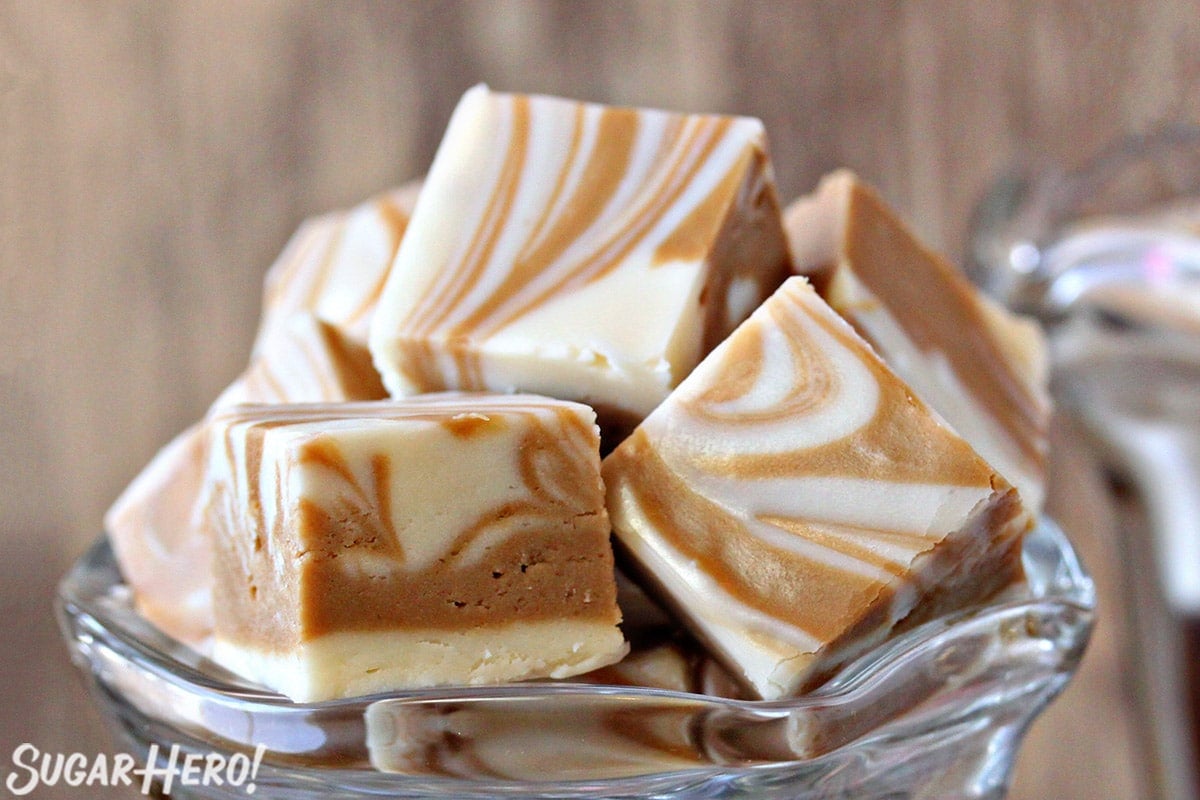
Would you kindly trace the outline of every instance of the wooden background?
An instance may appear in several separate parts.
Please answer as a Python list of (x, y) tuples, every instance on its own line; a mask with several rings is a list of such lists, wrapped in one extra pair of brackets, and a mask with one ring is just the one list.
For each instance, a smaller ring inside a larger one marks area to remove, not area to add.
[[(784, 197), (807, 191), (831, 167), (849, 164), (875, 183), (931, 241), (958, 258), (964, 251), (970, 210), (990, 181), (1016, 159), (1035, 157), (1070, 163), (1119, 134), (1200, 116), (1200, 17), (1194, 0), (1039, 2), (407, 2), (57, 2), (0, 0), (0, 512), (0, 773), (18, 741), (53, 750), (96, 752), (110, 747), (71, 673), (49, 613), (53, 582), (99, 530), (102, 511), (157, 448), (196, 417), (243, 365), (256, 319), (262, 273), (303, 216), (354, 202), (424, 172), (458, 95), (474, 82), (594, 100), (761, 116), (766, 124)], [(1125, 798), (1149, 796), (1124, 657), (1120, 590), (1101, 484), (1064, 433), (1058, 455), (1055, 505), (1100, 579), (1105, 614), (1082, 675), (1036, 728), (1023, 756), (1013, 798)]]

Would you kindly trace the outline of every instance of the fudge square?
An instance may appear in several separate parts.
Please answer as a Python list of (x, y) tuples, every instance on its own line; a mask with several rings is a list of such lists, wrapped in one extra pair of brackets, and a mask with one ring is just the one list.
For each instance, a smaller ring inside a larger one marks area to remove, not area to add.
[(813, 688), (843, 664), (883, 640), (902, 619), (906, 624), (980, 600), (1021, 578), (1020, 543), (1032, 522), (1016, 491), (918, 399), (800, 276), (790, 279), (716, 350), (602, 464), (615, 536), (638, 573), (728, 668), (764, 699), (777, 699)]
[[(212, 546), (204, 533), (198, 503), (205, 472), (205, 420), (195, 423), (160, 450), (116, 500), (105, 516), (105, 528), (139, 611), (163, 631), (182, 641), (199, 647), (213, 630), (211, 595)], [(209, 415), (237, 404), (367, 400), (381, 399), (387, 396), (364, 345), (354, 343), (333, 326), (301, 311), (282, 323), (251, 364), (214, 402)]]
[(790, 205), (785, 218), (797, 268), (810, 275), (818, 292), (872, 344), (887, 364), (1019, 490), (1026, 506), (1037, 512), (1043, 505), (1050, 403), (1047, 387), (1047, 355), (1043, 338), (1035, 322), (1017, 317), (989, 301), (949, 261), (924, 246), (875, 191), (847, 169), (828, 174), (813, 194)]
[(462, 97), (429, 171), (373, 320), (369, 342), (375, 362), (393, 397), (447, 389), (531, 392), (586, 402), (599, 410), (603, 424), (631, 429), (722, 339), (790, 274), (790, 263), (762, 123), (750, 118), (692, 115), (595, 105), (542, 96), (502, 94), (477, 85)]
[(628, 650), (620, 630), (612, 552), (599, 468), (599, 433), (590, 407), (541, 397), (442, 394), (394, 402), (240, 407), (212, 420), (205, 509), (216, 548), (214, 660), (302, 703), (437, 684), (472, 684), (575, 675), (619, 660)]

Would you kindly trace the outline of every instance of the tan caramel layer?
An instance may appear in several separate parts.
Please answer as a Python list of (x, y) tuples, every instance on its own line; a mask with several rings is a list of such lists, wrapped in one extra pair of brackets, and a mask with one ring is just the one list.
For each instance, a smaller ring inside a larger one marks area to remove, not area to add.
[[(851, 575), (811, 559), (773, 547), (751, 534), (737, 516), (697, 493), (668, 467), (639, 429), (616, 451), (617, 460), (606, 464), (606, 475), (621, 474), (617, 480), (649, 522), (651, 529), (737, 601), (750, 608), (778, 618), (824, 641), (835, 637), (850, 624), (885, 590), (881, 581)], [(789, 526), (795, 532), (806, 534), (809, 525), (794, 519)], [(918, 533), (906, 536), (920, 540)], [(671, 605), (673, 598), (662, 598)]]
[[(801, 270), (811, 271), (815, 287), (825, 296), (838, 269), (848, 269), (888, 311), (922, 350), (942, 352), (962, 384), (999, 422), (1027, 457), (1040, 463), (1044, 457), (1045, 401), (1035, 396), (994, 334), (994, 324), (981, 306), (975, 288), (948, 260), (924, 246), (874, 190), (845, 170), (827, 177), (816, 195), (802, 211), (789, 215), (789, 228), (795, 240), (804, 239)], [(857, 308), (840, 306), (834, 306), (854, 324)]]
[[(612, 572), (612, 557), (599, 549), (595, 532), (565, 523), (556, 531), (527, 533), (517, 541), (493, 548), (485, 562), (464, 567), (447, 564), (414, 574), (395, 571), (383, 576), (349, 576), (336, 564), (337, 552), (309, 550), (303, 558), (301, 599), (303, 639), (311, 639), (337, 630), (379, 630), (433, 627), (441, 629), (471, 628), (499, 618), (513, 620), (573, 619), (619, 622), (613, 612), (616, 594), (611, 581), (598, 581), (596, 576)], [(314, 527), (309, 531), (313, 537), (334, 541), (342, 531)]]
[(333, 357), (333, 363), (337, 371), (338, 378), (348, 400), (366, 400), (387, 398), (387, 393), (380, 377), (374, 366), (368, 349), (360, 344), (353, 342), (332, 325), (321, 321), (320, 330), (324, 346)]
[[(283, 408), (242, 408), (224, 418), (246, 423), (235, 436), (233, 425), (226, 427), (223, 445), (227, 462), (238, 462), (236, 438), (242, 436), (247, 476), (259, 476), (263, 465), (265, 436), (293, 425), (337, 421), (352, 413), (438, 423), (456, 438), (505, 437), (506, 446), (515, 431), (520, 433), (511, 454), (524, 489), (499, 506), (478, 507), (473, 524), (446, 533), (443, 557), (419, 570), (408, 565), (406, 530), (396, 528), (406, 499), (389, 496), (393, 470), (404, 469), (403, 450), (382, 449), (370, 457), (370, 483), (362, 483), (333, 437), (303, 434), (289, 451), (293, 464), (341, 487), (331, 503), (285, 497), (285, 481), (275, 481), (275, 496), (265, 497), (252, 477), (243, 488), (244, 502), (231, 523), (219, 507), (212, 511), (217, 526), (245, 525), (251, 537), (239, 543), (237, 530), (217, 532), (225, 537), (217, 591), (221, 635), (226, 641), (281, 651), (333, 632), (471, 628), (504, 620), (568, 620), (618, 622), (612, 556), (598, 473), (596, 431), (578, 412), (546, 400), (522, 410), (519, 401), (508, 397), (509, 408), (492, 407), (472, 398), (392, 403), (337, 404)], [(291, 565), (280, 573), (280, 557)]]

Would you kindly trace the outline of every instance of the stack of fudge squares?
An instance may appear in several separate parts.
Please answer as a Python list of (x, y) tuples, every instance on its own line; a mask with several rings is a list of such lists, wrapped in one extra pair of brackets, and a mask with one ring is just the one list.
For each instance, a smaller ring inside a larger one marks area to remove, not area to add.
[(872, 189), (842, 170), (785, 210), (778, 201), (761, 121), (604, 106), (477, 87), (462, 97), (425, 179), (350, 209), (302, 225), (266, 276), (262, 320), (248, 368), (201, 419), (162, 450), (117, 500), (106, 518), (107, 532), (140, 612), (162, 630), (250, 680), (303, 703), (417, 687), (567, 678), (776, 699), (807, 692), (899, 629), (985, 600), (1022, 580), (1021, 542), (1041, 510), (1048, 415), (1043, 345), (1036, 328), (989, 303), (946, 260), (923, 246)]

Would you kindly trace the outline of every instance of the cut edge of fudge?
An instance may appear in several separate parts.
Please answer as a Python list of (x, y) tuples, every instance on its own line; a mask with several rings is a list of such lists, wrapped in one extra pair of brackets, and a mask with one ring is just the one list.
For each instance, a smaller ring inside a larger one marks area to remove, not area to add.
[[(618, 552), (648, 589), (674, 611), (723, 664), (765, 700), (810, 690), (904, 624), (981, 601), (1021, 578), (1020, 543), (1033, 521), (1014, 489), (892, 373), (861, 338), (798, 277), (790, 280), (700, 366), (604, 463), (603, 471)], [(838, 387), (844, 408), (821, 405), (829, 387)], [(876, 408), (854, 407), (877, 381)], [(771, 370), (792, 371), (793, 386), (762, 376)], [(824, 359), (837, 369), (820, 369)]]
[[(608, 623), (553, 620), (522, 621), (516, 631), (512, 625), (480, 626), (470, 630), (450, 631), (439, 629), (370, 632), (340, 631), (302, 642), (290, 653), (265, 652), (214, 638), (211, 659), (238, 675), (264, 685), (299, 703), (312, 703), (402, 690), (451, 685), (485, 686), (544, 678), (557, 680), (571, 678), (617, 663), (624, 657), (628, 645), (617, 644), (616, 626)], [(472, 661), (472, 667), (464, 670), (463, 659)]]
[(357, 401), (384, 399), (387, 394), (366, 347), (347, 336), (338, 327), (307, 312), (298, 312), (279, 324), (278, 330), (255, 356), (247, 369), (219, 395), (210, 408), (209, 415), (241, 403), (275, 403)]
[(387, 395), (364, 346), (345, 337), (337, 328), (305, 312), (294, 314), (259, 351), (249, 367), (215, 400), (204, 419), (194, 424), (160, 450), (125, 489), (105, 515), (104, 524), (121, 570), (132, 590), (135, 605), (145, 617), (166, 633), (196, 648), (204, 647), (213, 628), (211, 601), (211, 545), (202, 531), (200, 502), (206, 458), (206, 420), (233, 405), (244, 403), (316, 401), (360, 401), (381, 399)]
[(899, 375), (1020, 490), (1029, 509), (1040, 510), (1044, 497), (1045, 464), (1051, 403), (1047, 389), (1048, 359), (1045, 342), (1036, 322), (1010, 313), (982, 294), (951, 262), (925, 246), (878, 194), (849, 170), (841, 169), (827, 175), (812, 194), (794, 202), (785, 210), (785, 226), (797, 271), (810, 277), (819, 293), (868, 340)]
[(447, 393), (385, 402), (236, 407), (213, 418), (205, 504), (207, 523), (216, 546), (214, 659), (239, 673), (303, 702), (420, 686), (568, 677), (619, 660), (629, 650), (621, 631), (593, 411), (579, 404), (532, 396)]

